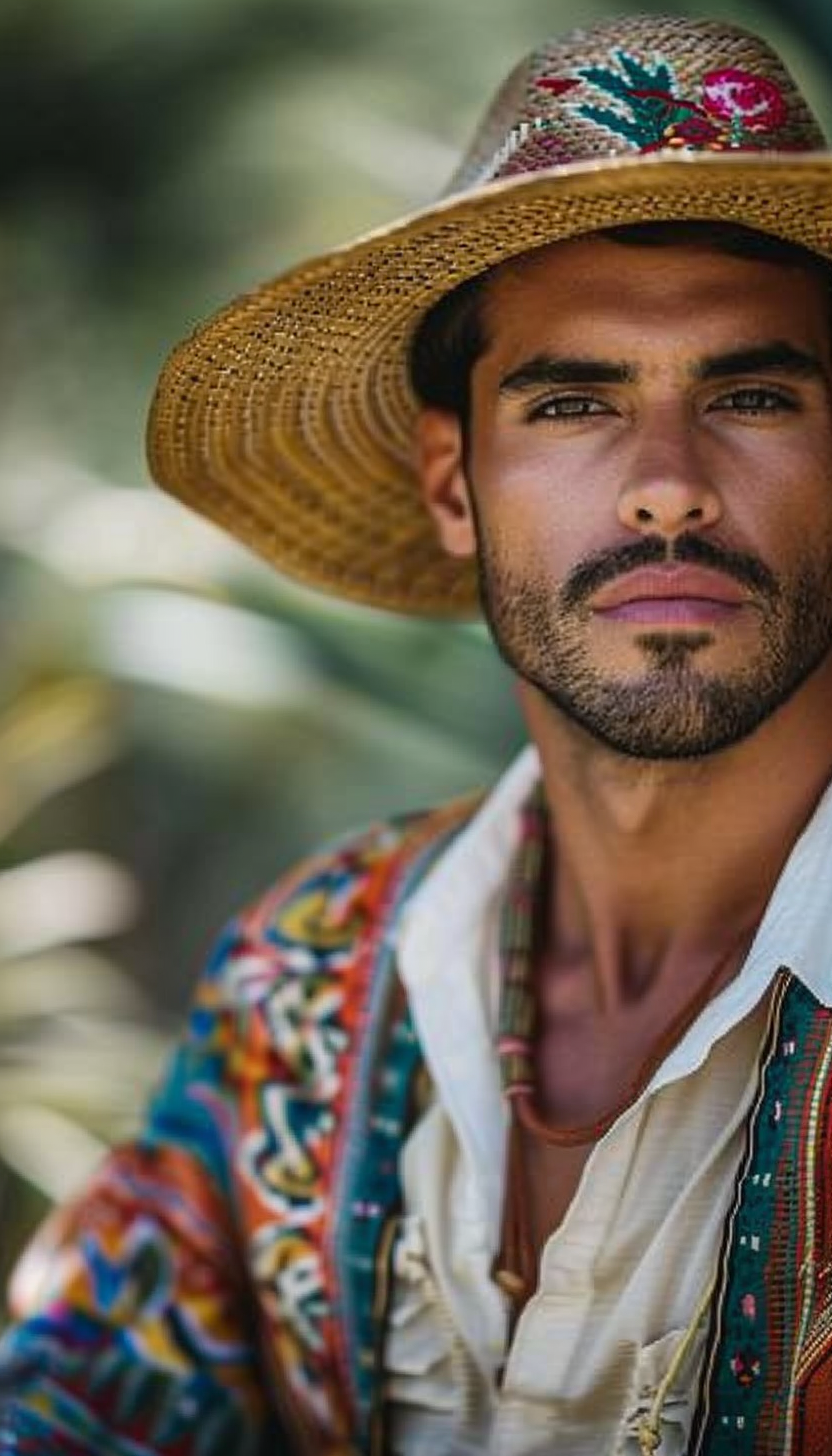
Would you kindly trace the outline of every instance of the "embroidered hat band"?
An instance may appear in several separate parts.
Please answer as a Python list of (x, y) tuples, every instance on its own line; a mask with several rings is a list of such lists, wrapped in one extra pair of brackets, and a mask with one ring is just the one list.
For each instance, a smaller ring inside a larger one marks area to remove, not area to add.
[(452, 288), (516, 255), (600, 229), (646, 221), (710, 220), (743, 224), (832, 258), (832, 153), (790, 74), (765, 42), (722, 21), (643, 16), (605, 21), (540, 46), (517, 67), (500, 90), (443, 199), (405, 220), (294, 269), (227, 306), (173, 352), (161, 376), (148, 425), (150, 469), (160, 484), (295, 578), (345, 598), (411, 614), (458, 618), (477, 615), (475, 567), (444, 555), (421, 501), (411, 459), (416, 402), (408, 379), (408, 343), (425, 312)]

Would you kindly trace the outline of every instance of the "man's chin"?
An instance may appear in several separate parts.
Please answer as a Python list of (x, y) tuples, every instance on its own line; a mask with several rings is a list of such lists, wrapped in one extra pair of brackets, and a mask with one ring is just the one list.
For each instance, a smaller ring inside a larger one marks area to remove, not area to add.
[(619, 756), (642, 762), (667, 763), (700, 760), (728, 750), (752, 735), (771, 713), (761, 702), (745, 700), (741, 706), (723, 698), (715, 704), (685, 690), (685, 684), (678, 679), (668, 691), (666, 682), (658, 702), (655, 681), (620, 686), (606, 702), (589, 704), (568, 696), (560, 689), (537, 684), (536, 688), (561, 721), (578, 730), (585, 738)]

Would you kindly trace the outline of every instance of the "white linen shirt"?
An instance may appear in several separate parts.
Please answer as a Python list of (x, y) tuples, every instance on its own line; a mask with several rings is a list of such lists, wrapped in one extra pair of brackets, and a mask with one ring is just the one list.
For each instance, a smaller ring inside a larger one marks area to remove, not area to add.
[[(786, 965), (827, 1006), (832, 998), (832, 790), (827, 790), (788, 858), (739, 974), (709, 1003), (658, 1067), (648, 1085), (594, 1147), (566, 1215), (542, 1250), (538, 1282), (507, 1348), (508, 1307), (490, 1272), (500, 1242), (507, 1117), (495, 1044), (499, 1001), (498, 929), (502, 898), (519, 834), (519, 810), (541, 772), (536, 750), (527, 748), (419, 889), (398, 930), (399, 965), (436, 1095), (402, 1147), (403, 1209), (395, 1246), (391, 1310), (384, 1357), (393, 1456), (540, 1456), (639, 1456), (637, 1431), (714, 1271), (744, 1139), (746, 1116), (755, 1090), (769, 988), (778, 969)], [(692, 1419), (704, 1342), (704, 1320), (662, 1407), (661, 1456), (683, 1456)]]

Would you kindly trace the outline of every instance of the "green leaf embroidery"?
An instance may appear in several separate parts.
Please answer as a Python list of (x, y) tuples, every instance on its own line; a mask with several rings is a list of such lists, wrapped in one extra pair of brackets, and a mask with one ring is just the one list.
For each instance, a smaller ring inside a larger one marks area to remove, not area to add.
[(667, 63), (658, 62), (651, 70), (627, 52), (617, 51), (616, 58), (635, 89), (658, 90), (674, 95), (676, 88), (676, 82)]
[(578, 73), (585, 80), (608, 94), (628, 102), (631, 96), (632, 86), (626, 79), (616, 72), (602, 67), (586, 67)]
[[(626, 106), (629, 116), (610, 107), (586, 104), (577, 108), (579, 114), (640, 147), (655, 146), (662, 142), (669, 126), (684, 119), (695, 107), (678, 95), (677, 83), (669, 64), (657, 61), (651, 69), (626, 52), (618, 51), (613, 54), (622, 72), (601, 66), (589, 66), (579, 71), (582, 79)], [(661, 92), (667, 96), (635, 96), (634, 91)]]
[(641, 145), (644, 141), (644, 134), (642, 126), (637, 123), (626, 118), (609, 108), (586, 104), (579, 107), (579, 113), (600, 126), (626, 138), (636, 145)]

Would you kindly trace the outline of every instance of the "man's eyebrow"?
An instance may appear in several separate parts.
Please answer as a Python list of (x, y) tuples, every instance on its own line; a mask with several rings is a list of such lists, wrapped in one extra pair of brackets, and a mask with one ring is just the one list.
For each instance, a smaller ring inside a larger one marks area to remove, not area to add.
[(558, 357), (546, 355), (539, 355), (506, 374), (499, 382), (499, 394), (504, 395), (518, 394), (541, 386), (571, 384), (578, 385), (634, 383), (638, 375), (632, 365), (579, 357)]
[(739, 349), (704, 360), (693, 369), (695, 377), (705, 382), (744, 374), (765, 373), (782, 374), (794, 377), (827, 379), (827, 373), (819, 358), (786, 342), (777, 341), (770, 344)]

